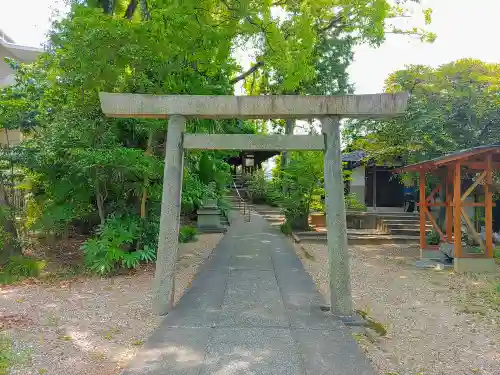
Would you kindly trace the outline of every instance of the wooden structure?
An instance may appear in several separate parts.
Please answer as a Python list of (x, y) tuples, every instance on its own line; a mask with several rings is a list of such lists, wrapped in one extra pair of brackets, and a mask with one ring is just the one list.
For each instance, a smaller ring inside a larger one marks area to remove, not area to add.
[[(420, 246), (423, 251), (428, 248), (426, 241), (427, 219), (439, 235), (442, 243), (448, 243), (453, 245), (453, 253), (455, 260), (463, 258), (489, 259), (493, 260), (493, 244), (492, 213), (493, 204), (492, 193), (493, 183), (492, 174), (495, 169), (500, 169), (500, 144), (493, 144), (460, 151), (427, 161), (414, 164), (401, 168), (396, 172), (419, 172), (420, 200), (419, 204), (420, 210)], [(470, 217), (465, 211), (466, 207), (485, 207), (485, 232), (484, 241), (474, 227)], [(462, 220), (468, 228), (472, 236), (482, 249), (482, 253), (471, 253), (464, 250), (462, 244)], [(446, 212), (445, 230), (441, 230), (431, 212), (430, 207), (444, 207)], [(440, 177), (440, 182), (427, 196), (426, 189), (426, 175), (435, 175)], [(482, 187), (484, 198), (483, 202), (466, 202), (467, 198), (478, 186)], [(465, 176), (473, 177), (471, 185), (465, 188), (463, 181)], [(443, 199), (439, 202), (433, 201), (440, 191)]]
[[(257, 170), (262, 169), (262, 164), (267, 160), (275, 156), (280, 154), (280, 151), (241, 151), (238, 155), (229, 157), (224, 160), (231, 166), (233, 176), (237, 175), (237, 167), (241, 165), (242, 173), (245, 174), (252, 174)], [(248, 165), (247, 160), (251, 160), (253, 165)]]

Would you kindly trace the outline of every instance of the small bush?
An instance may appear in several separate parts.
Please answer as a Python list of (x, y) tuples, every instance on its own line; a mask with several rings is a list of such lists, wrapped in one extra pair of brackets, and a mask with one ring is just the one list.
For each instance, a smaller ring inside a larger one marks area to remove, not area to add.
[(20, 255), (10, 257), (4, 266), (1, 270), (0, 275), (0, 284), (9, 284), (20, 280), (24, 278), (31, 277), (38, 277), (45, 267), (45, 261), (42, 261)]
[(264, 170), (256, 170), (251, 176), (248, 182), (248, 190), (250, 194), (253, 203), (264, 203), (266, 200), (267, 187), (268, 183), (265, 178)]
[(427, 233), (426, 236), (426, 241), (428, 245), (438, 245), (441, 241), (441, 239), (439, 234), (437, 231), (433, 230), (433, 231)]
[(156, 259), (156, 247), (149, 243), (141, 242), (147, 232), (144, 228), (144, 223), (141, 222), (140, 218), (132, 216), (110, 216), (107, 220), (105, 224), (99, 227), (96, 237), (88, 239), (82, 246), (84, 253), (85, 264), (91, 271), (102, 275), (111, 273), (120, 267), (132, 269), (137, 267), (142, 262), (150, 262)]
[(3, 269), (3, 271), (8, 273), (12, 275), (16, 275), (22, 277), (38, 277), (43, 270), (45, 266), (45, 262), (41, 261), (31, 258), (19, 255), (19, 256), (11, 256)]
[(353, 210), (357, 210), (366, 211), (366, 206), (364, 203), (360, 202), (357, 195), (353, 193), (347, 193), (344, 198), (346, 207), (346, 209)]
[(20, 353), (16, 353), (13, 347), (12, 339), (5, 334), (0, 332), (0, 375), (10, 374), (12, 368), (16, 365), (21, 365), (29, 360), (29, 352), (23, 351)]
[(285, 220), (285, 222), (281, 224), (280, 228), (281, 232), (285, 234), (286, 235), (291, 235), (292, 233), (292, 227), (289, 221), (287, 220)]
[(197, 236), (198, 232), (196, 228), (191, 226), (183, 226), (180, 228), (179, 235), (179, 241), (180, 243), (184, 243), (196, 241)]

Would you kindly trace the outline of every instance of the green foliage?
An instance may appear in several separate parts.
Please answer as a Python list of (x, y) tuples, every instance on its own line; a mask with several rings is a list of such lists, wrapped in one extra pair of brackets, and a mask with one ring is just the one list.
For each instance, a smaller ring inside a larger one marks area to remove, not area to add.
[(15, 282), (23, 279), (29, 277), (38, 277), (45, 267), (45, 261), (38, 260), (20, 255), (10, 256), (4, 266), (0, 270), (0, 284), (7, 284)]
[(196, 241), (197, 236), (198, 232), (196, 228), (192, 226), (182, 226), (179, 231), (179, 242), (182, 243), (192, 242)]
[(426, 243), (429, 245), (436, 245), (440, 244), (441, 240), (441, 238), (438, 232), (434, 230), (431, 231), (426, 233)]
[[(138, 0), (118, 1), (74, 0), (68, 15), (53, 24), (47, 51), (31, 66), (7, 61), (16, 72), (14, 86), (0, 89), (0, 127), (21, 130), (29, 135), (21, 144), (0, 155), (0, 168), (6, 163), (21, 174), (18, 178), (29, 195), (24, 228), (52, 234), (65, 234), (74, 229), (86, 234), (97, 232), (84, 245), (86, 264), (97, 273), (108, 273), (120, 267), (133, 268), (142, 260), (150, 261), (154, 255), (162, 194), (164, 144), (166, 129), (165, 120), (108, 118), (101, 112), (98, 92), (121, 92), (157, 94), (231, 95), (236, 82), (243, 80), (251, 94), (284, 93), (332, 94), (351, 90), (345, 71), (352, 59), (352, 47), (359, 43), (379, 44), (384, 40), (386, 30), (397, 33), (426, 36), (421, 29), (396, 30), (389, 20), (405, 15), (403, 5), (392, 5), (389, 1), (349, 0), (262, 2), (247, 0), (192, 0), (171, 2)], [(207, 151), (186, 151), (181, 209), (182, 215), (191, 216), (207, 197), (221, 200), (229, 175), (229, 167), (225, 160), (231, 153)], [(304, 177), (300, 164), (308, 164), (297, 155), (283, 181), (290, 184), (290, 194), (284, 199), (288, 215), (303, 220), (309, 209), (311, 196), (318, 193), (319, 183), (315, 174), (305, 170)], [(234, 120), (220, 121), (198, 119), (188, 121), (187, 131), (195, 133), (251, 133), (264, 125)], [(241, 68), (232, 57), (234, 50), (240, 48), (254, 50), (258, 65), (253, 74), (241, 74)], [(0, 239), (5, 247), (6, 233), (15, 234), (13, 219), (5, 223)], [(276, 205), (278, 190), (272, 185), (264, 198)]]
[(287, 190), (281, 201), (286, 220), (293, 229), (308, 229), (308, 218), (311, 204), (314, 195), (320, 195), (324, 193), (323, 184), (324, 173), (323, 166), (323, 154), (319, 152), (298, 152), (290, 154), (290, 161), (283, 171), (283, 179), (282, 183), (287, 186)]
[(435, 68), (419, 65), (411, 65), (406, 69), (394, 72), (386, 79), (386, 92), (412, 91), (405, 118), (386, 121), (374, 120), (352, 121), (345, 127), (344, 135), (353, 148), (366, 150), (373, 157), (380, 161), (394, 162), (394, 158), (399, 158), (408, 163), (431, 159), (447, 153), (500, 141), (500, 120), (498, 108), (498, 90), (500, 82), (500, 64), (487, 63), (472, 59), (461, 59)]
[(358, 197), (359, 196), (354, 193), (347, 193), (344, 198), (346, 207), (346, 209), (351, 210), (356, 210), (365, 211), (366, 209), (366, 205), (362, 202), (360, 202)]
[(249, 193), (250, 193), (251, 199), (253, 203), (263, 203), (266, 201), (266, 197), (268, 192), (268, 183), (266, 180), (264, 172), (262, 169), (256, 171), (252, 174), (250, 179), (247, 184)]
[(29, 353), (25, 350), (19, 353), (14, 350), (12, 339), (6, 334), (0, 331), (0, 375), (5, 375), (10, 374), (13, 367), (19, 365), (26, 363), (29, 358)]
[(104, 225), (99, 226), (96, 237), (88, 239), (82, 246), (84, 253), (86, 265), (91, 271), (103, 275), (108, 274), (120, 267), (131, 269), (137, 267), (142, 262), (151, 262), (156, 259), (156, 248), (149, 243), (143, 243), (139, 242), (143, 248), (137, 249), (133, 246), (141, 240), (141, 233), (148, 232), (140, 230), (143, 224), (138, 217), (124, 216), (117, 216), (111, 215), (106, 221)]
[(285, 222), (280, 225), (280, 231), (286, 235), (291, 235), (293, 231), (292, 225), (290, 221), (291, 220), (285, 220)]

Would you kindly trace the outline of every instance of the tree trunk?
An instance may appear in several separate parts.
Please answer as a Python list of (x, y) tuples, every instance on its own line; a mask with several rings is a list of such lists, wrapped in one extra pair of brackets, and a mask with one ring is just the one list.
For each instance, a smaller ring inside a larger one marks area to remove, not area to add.
[(101, 225), (104, 225), (106, 217), (105, 213), (104, 204), (104, 199), (99, 186), (99, 182), (97, 178), (96, 179), (95, 184), (96, 202), (98, 210), (99, 217), (100, 219)]
[[(285, 134), (288, 135), (293, 135), (294, 128), (295, 124), (295, 119), (287, 119), (285, 125)], [(283, 171), (288, 163), (289, 162), (288, 153), (287, 151), (283, 151), (281, 157), (280, 169)], [(287, 194), (288, 190), (288, 187), (284, 182), (283, 187), (283, 194)]]
[[(148, 190), (147, 186), (149, 183), (149, 178), (150, 177), (146, 176), (144, 178), (142, 194), (140, 206), (140, 217), (143, 219), (147, 218), (146, 217), (146, 206), (148, 194)], [(153, 134), (153, 130), (151, 128), (149, 131), (146, 152), (145, 150), (145, 155), (150, 156), (152, 153)]]
[(7, 193), (1, 179), (0, 182), (0, 211), (0, 224), (4, 233), (0, 234), (2, 236), (3, 248), (0, 249), (0, 265), (12, 256), (21, 254), (21, 249), (19, 245), (17, 229), (16, 230), (15, 222), (12, 216), (12, 208), (8, 200)]

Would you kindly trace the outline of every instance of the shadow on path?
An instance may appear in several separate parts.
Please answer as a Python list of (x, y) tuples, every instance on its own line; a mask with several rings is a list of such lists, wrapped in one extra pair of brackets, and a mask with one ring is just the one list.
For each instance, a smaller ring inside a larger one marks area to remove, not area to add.
[(205, 375), (209, 374), (228, 375), (232, 374), (315, 375), (373, 375), (373, 370), (346, 328), (330, 314), (319, 309), (325, 302), (294, 252), (293, 246), (285, 236), (271, 229), (266, 221), (258, 215), (252, 215), (252, 222), (244, 222), (240, 216), (236, 216), (228, 232), (202, 267), (191, 287), (142, 348), (123, 375)]

